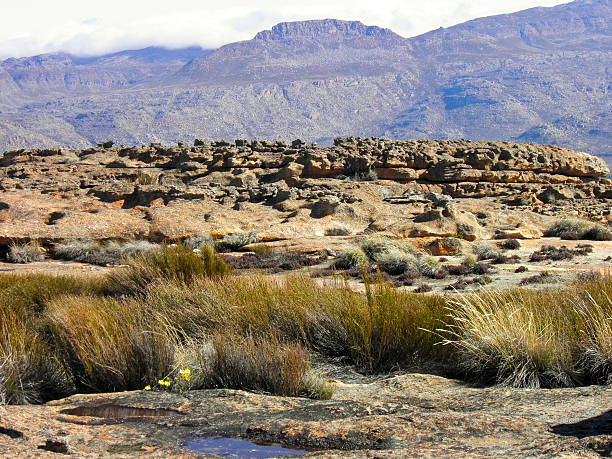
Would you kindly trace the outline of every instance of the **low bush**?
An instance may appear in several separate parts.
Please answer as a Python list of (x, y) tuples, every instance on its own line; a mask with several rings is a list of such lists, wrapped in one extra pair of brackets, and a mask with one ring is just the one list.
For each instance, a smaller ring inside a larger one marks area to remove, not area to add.
[(8, 257), (8, 261), (12, 263), (19, 263), (24, 264), (39, 261), (43, 261), (45, 257), (44, 252), (39, 243), (34, 241), (22, 244), (12, 244), (9, 246)]
[(223, 255), (223, 260), (233, 269), (240, 270), (255, 269), (266, 270), (272, 272), (279, 272), (293, 270), (308, 266), (312, 266), (320, 262), (320, 258), (298, 253), (275, 253), (273, 252), (269, 255), (261, 255), (256, 253), (252, 254), (246, 254), (238, 256), (230, 255)]
[(506, 239), (499, 243), (498, 242), (498, 247), (499, 247), (505, 250), (516, 250), (520, 248), (521, 246), (520, 242), (516, 239), (510, 238), (511, 239)]
[(55, 258), (98, 265), (111, 265), (121, 263), (123, 258), (154, 251), (159, 249), (160, 245), (144, 241), (134, 241), (125, 243), (121, 243), (117, 241), (111, 241), (103, 242), (91, 240), (71, 240), (55, 244), (52, 253)]
[(460, 265), (449, 265), (445, 266), (446, 269), (449, 274), (459, 276), (466, 275), (470, 273), (471, 273), (471, 269), (467, 266), (463, 264), (458, 264)]
[(376, 254), (375, 261), (383, 272), (385, 272), (391, 275), (400, 275), (408, 271), (413, 271), (418, 270), (418, 261), (416, 257), (410, 253), (405, 252), (395, 248)]
[(342, 250), (334, 261), (334, 266), (339, 269), (348, 269), (360, 266), (367, 263), (368, 259), (365, 253), (359, 247), (355, 246), (351, 246)]
[(272, 257), (274, 254), (274, 249), (268, 245), (264, 244), (255, 244), (249, 249), (259, 257)]
[(392, 239), (378, 235), (373, 236), (369, 236), (360, 241), (360, 246), (361, 248), (370, 260), (375, 261), (377, 256), (387, 251), (395, 250), (406, 253), (411, 254), (415, 252), (413, 247), (398, 240)]
[(190, 246), (194, 249), (200, 250), (203, 247), (209, 245), (215, 247), (215, 240), (211, 236), (205, 235), (200, 236), (194, 236), (190, 237), (184, 241), (184, 244)]
[(472, 270), (476, 265), (478, 262), (478, 260), (476, 256), (471, 254), (465, 254), (463, 258), (461, 264), (465, 266), (469, 269)]
[(566, 218), (557, 221), (545, 231), (545, 236), (550, 237), (559, 237), (568, 240), (588, 240), (607, 241), (612, 240), (612, 231), (607, 227), (601, 224), (573, 218)]
[(222, 240), (216, 242), (215, 247), (218, 252), (231, 252), (236, 251), (242, 247), (259, 242), (261, 240), (254, 231), (250, 231), (246, 233), (235, 233), (226, 235)]
[(448, 273), (435, 258), (427, 255), (422, 255), (418, 260), (418, 268), (422, 275), (428, 277), (437, 279), (441, 279), (445, 277)]
[(490, 243), (486, 242), (478, 243), (474, 249), (474, 253), (479, 261), (495, 259), (501, 255), (498, 248), (494, 245)]
[(344, 225), (335, 225), (330, 227), (326, 228), (324, 232), (325, 236), (347, 236), (351, 234), (352, 232), (350, 228)]
[(584, 256), (594, 251), (591, 245), (582, 244), (584, 245), (578, 245), (575, 249), (571, 249), (565, 246), (562, 246), (558, 248), (548, 245), (544, 246), (532, 253), (529, 260), (532, 262), (539, 262), (549, 260), (555, 261), (572, 259), (576, 256)]
[(561, 280), (559, 276), (546, 271), (533, 275), (521, 280), (520, 285), (541, 284), (552, 284), (557, 283)]

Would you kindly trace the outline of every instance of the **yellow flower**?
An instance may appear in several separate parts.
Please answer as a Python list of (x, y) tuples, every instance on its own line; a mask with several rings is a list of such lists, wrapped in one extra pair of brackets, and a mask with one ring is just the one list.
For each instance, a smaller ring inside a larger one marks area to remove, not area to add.
[(150, 391), (151, 390), (151, 386), (150, 385), (146, 385), (148, 386), (145, 386), (144, 390), (146, 391)]

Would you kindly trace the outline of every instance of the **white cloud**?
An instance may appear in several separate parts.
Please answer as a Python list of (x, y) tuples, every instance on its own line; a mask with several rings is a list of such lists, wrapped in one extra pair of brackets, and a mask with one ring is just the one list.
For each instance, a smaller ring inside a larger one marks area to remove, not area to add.
[(504, 3), (487, 0), (430, 0), (426, 2), (411, 0), (313, 0), (309, 2), (290, 0), (265, 0), (261, 1), (227, 0), (220, 2), (205, 0), (109, 0), (94, 3), (80, 0), (55, 0), (51, 2), (36, 0), (24, 0), (4, 5), (0, 22), (0, 58), (31, 55), (48, 52), (63, 51), (81, 55), (92, 55), (153, 45), (169, 47), (200, 45), (206, 48), (213, 48), (230, 42), (252, 38), (258, 31), (269, 28), (278, 22), (323, 18), (356, 19), (368, 24), (387, 27), (404, 36), (412, 36), (443, 26), (448, 26), (481, 16), (511, 12), (535, 6), (552, 6), (564, 2), (557, 0), (508, 0)]

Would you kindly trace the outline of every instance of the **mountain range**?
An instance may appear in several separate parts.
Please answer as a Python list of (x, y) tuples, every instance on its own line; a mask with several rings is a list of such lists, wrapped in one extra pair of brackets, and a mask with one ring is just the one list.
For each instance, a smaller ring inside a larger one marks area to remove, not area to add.
[(553, 144), (593, 153), (608, 159), (612, 157), (612, 0), (577, 0), (569, 4), (477, 19), (407, 39), (383, 28), (335, 19), (282, 23), (259, 33), (251, 40), (228, 44), (212, 51), (196, 47), (170, 51), (158, 48), (122, 52), (94, 58), (80, 58), (62, 53), (1, 61), (0, 66), (0, 151), (19, 148), (50, 147), (83, 148), (109, 138), (119, 144), (172, 143), (200, 138), (209, 140), (242, 138), (303, 139), (324, 144), (339, 136), (383, 136), (393, 138), (455, 138), (497, 140)]

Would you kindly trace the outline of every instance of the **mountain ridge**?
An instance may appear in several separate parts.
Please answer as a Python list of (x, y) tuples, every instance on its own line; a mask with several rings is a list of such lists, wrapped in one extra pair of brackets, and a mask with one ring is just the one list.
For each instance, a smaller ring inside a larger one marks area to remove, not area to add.
[[(56, 90), (52, 79), (29, 77), (19, 83), (28, 90), (22, 100), (7, 75), (5, 61), (0, 66), (0, 149), (39, 146), (85, 146), (109, 137), (120, 143), (175, 142), (192, 138), (300, 138), (327, 143), (334, 137), (346, 135), (383, 135), (393, 138), (459, 138), (532, 141), (538, 143), (552, 143), (605, 156), (612, 154), (612, 67), (608, 64), (612, 50), (612, 3), (607, 0), (590, 1), (582, 0), (549, 8), (535, 8), (515, 13), (481, 18), (407, 39), (393, 31), (352, 21), (330, 19), (279, 24), (246, 41), (229, 44), (162, 71), (111, 72), (108, 64), (98, 81), (72, 75), (76, 86)], [(44, 96), (31, 96), (37, 87)]]

